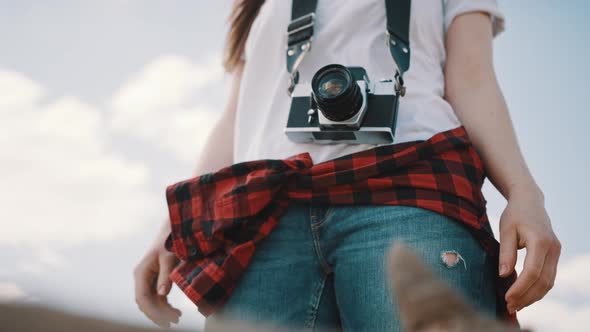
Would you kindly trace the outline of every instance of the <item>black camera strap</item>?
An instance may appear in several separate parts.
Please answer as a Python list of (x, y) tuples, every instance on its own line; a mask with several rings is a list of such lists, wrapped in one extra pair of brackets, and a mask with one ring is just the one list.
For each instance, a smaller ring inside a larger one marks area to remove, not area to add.
[[(291, 20), (288, 26), (287, 37), (287, 53), (286, 62), (291, 81), (288, 92), (290, 96), (299, 78), (299, 73), (297, 69), (304, 57), (311, 48), (311, 42), (313, 38), (317, 0), (292, 0), (292, 5)], [(396, 90), (402, 97), (405, 93), (405, 88), (403, 78), (403, 74), (408, 70), (410, 63), (410, 46), (409, 31), (411, 7), (411, 0), (385, 0), (387, 16), (386, 37), (387, 44), (394, 61), (397, 65), (396, 78)]]

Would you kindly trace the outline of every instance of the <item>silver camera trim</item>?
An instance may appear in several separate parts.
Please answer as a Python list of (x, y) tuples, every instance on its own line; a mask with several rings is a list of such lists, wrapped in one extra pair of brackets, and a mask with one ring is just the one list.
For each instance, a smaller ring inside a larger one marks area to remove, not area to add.
[[(345, 129), (323, 128), (319, 125), (316, 127), (295, 127), (297, 128), (284, 127), (284, 132), (292, 142), (299, 143), (334, 144), (358, 144), (359, 140), (364, 142), (361, 144), (391, 144), (394, 140), (394, 131), (388, 127), (370, 127), (362, 126), (357, 129)], [(395, 88), (395, 82), (391, 79), (382, 79), (378, 81), (368, 81), (365, 75), (365, 81), (359, 80), (355, 82), (362, 82), (368, 89), (362, 89), (363, 97), (363, 104), (361, 107), (365, 108), (364, 113), (366, 113), (368, 106), (364, 103), (368, 103), (367, 94), (378, 95), (399, 95)], [(355, 136), (355, 140), (332, 140), (316, 139), (312, 133), (327, 132), (339, 132), (344, 130), (353, 132)], [(313, 99), (311, 85), (308, 81), (302, 83), (296, 84), (291, 98), (305, 97)], [(313, 109), (309, 109), (314, 111), (312, 117), (319, 113), (319, 116), (323, 116), (321, 112)], [(376, 132), (382, 133), (385, 135), (374, 136)], [(337, 124), (341, 124), (342, 122), (331, 121)], [(359, 121), (362, 123), (362, 117)]]
[[(339, 132), (336, 130), (323, 130), (318, 127), (298, 128), (291, 128), (285, 127), (284, 132), (292, 142), (299, 143), (337, 144), (358, 144), (359, 140), (365, 141), (361, 144), (391, 144), (394, 140), (394, 133), (390, 127), (362, 127), (358, 130), (350, 131), (355, 135), (355, 140), (332, 140), (316, 139), (313, 135), (313, 133), (328, 132)], [(372, 135), (374, 132), (387, 133), (387, 138), (385, 139)]]

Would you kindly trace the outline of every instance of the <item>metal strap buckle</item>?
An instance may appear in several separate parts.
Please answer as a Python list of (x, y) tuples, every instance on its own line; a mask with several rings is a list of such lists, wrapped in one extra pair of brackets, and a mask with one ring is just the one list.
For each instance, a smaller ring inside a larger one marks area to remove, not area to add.
[(298, 68), (304, 57), (311, 49), (311, 41), (313, 38), (313, 32), (308, 36), (299, 36), (294, 42), (290, 42), (290, 36), (299, 32), (309, 29), (313, 29), (315, 22), (315, 12), (310, 13), (302, 16), (290, 21), (286, 35), (288, 44), (287, 47), (287, 66), (290, 73), (290, 83), (287, 92), (290, 97), (294, 90), (295, 86), (298, 82), (299, 76)]
[(398, 92), (401, 97), (404, 97), (406, 93), (406, 87), (405, 87), (403, 78), (399, 70), (397, 70), (395, 76), (395, 88), (396, 92)]
[(291, 97), (295, 87), (298, 82), (299, 77), (299, 73), (300, 72), (296, 71), (292, 73), (291, 74), (289, 78), (290, 78), (290, 83), (288, 88), (287, 91), (288, 96)]
[[(287, 36), (298, 32), (309, 28), (313, 27), (315, 22), (315, 14), (316, 13), (312, 12), (310, 13), (302, 16), (295, 19), (291, 21), (290, 22), (288, 26)], [(298, 23), (308, 19), (310, 20), (310, 22), (306, 24), (299, 27), (293, 28)]]
[[(396, 57), (392, 56), (394, 62), (395, 62), (397, 69), (396, 68), (395, 81), (395, 88), (396, 92), (398, 92), (401, 97), (405, 97), (406, 89), (399, 64), (395, 58)], [(386, 29), (386, 44), (388, 48), (390, 48), (392, 44), (394, 47), (398, 45), (396, 41)], [(408, 52), (405, 46), (402, 50), (405, 54)]]

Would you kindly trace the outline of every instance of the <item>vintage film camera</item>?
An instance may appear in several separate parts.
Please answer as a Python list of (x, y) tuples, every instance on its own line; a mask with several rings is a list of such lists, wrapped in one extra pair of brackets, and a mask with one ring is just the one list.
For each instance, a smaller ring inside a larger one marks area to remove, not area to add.
[(327, 144), (343, 143), (362, 144), (381, 144), (393, 142), (397, 115), (398, 95), (395, 88), (395, 84), (392, 80), (370, 81), (366, 72), (362, 67), (347, 67), (337, 64), (330, 64), (319, 69), (313, 77), (311, 84), (297, 84), (293, 90), (291, 106), (285, 132), (290, 140), (301, 143), (308, 142)]

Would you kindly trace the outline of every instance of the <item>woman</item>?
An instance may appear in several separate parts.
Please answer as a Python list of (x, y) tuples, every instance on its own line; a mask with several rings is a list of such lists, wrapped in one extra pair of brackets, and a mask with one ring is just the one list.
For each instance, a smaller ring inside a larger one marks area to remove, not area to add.
[[(495, 77), (492, 55), (492, 39), (504, 29), (504, 19), (494, 0), (413, 1), (410, 20), (411, 65), (404, 77), (407, 88), (407, 94), (401, 99), (394, 144), (423, 141), (439, 133), (463, 126), (480, 158), (488, 178), (508, 201), (501, 218), (499, 258), (493, 259), (464, 227), (446, 215), (413, 206), (400, 205), (356, 206), (330, 205), (317, 207), (302, 203), (290, 204), (279, 225), (261, 244), (240, 282), (218, 314), (213, 314), (207, 320), (223, 315), (257, 321), (270, 321), (289, 327), (341, 328), (345, 330), (390, 331), (400, 329), (394, 298), (389, 298), (383, 271), (383, 255), (392, 240), (401, 239), (413, 245), (433, 269), (483, 311), (494, 314), (497, 306), (494, 290), (497, 278), (513, 275), (518, 249), (527, 248), (523, 271), (505, 294), (506, 309), (513, 313), (541, 299), (553, 285), (561, 246), (553, 231), (544, 204), (544, 196), (529, 171), (519, 148), (506, 105)], [(331, 145), (292, 143), (283, 132), (291, 100), (285, 92), (289, 77), (285, 67), (285, 34), (291, 11), (291, 1), (235, 1), (224, 66), (233, 76), (230, 98), (222, 116), (210, 136), (195, 174), (211, 172), (235, 163), (263, 159), (280, 159), (308, 151), (315, 164), (376, 147), (364, 144), (339, 144)], [(323, 1), (318, 2), (315, 31), (311, 50), (299, 67), (299, 82), (309, 81), (318, 68), (331, 63), (364, 67), (372, 80), (394, 77), (395, 67), (385, 43), (385, 5), (383, 0)], [(164, 326), (177, 321), (180, 313), (165, 301), (172, 284), (169, 276), (178, 262), (177, 257), (166, 250), (163, 243), (170, 231), (170, 223), (166, 222), (154, 244), (135, 269), (136, 297), (139, 308), (157, 324)]]

